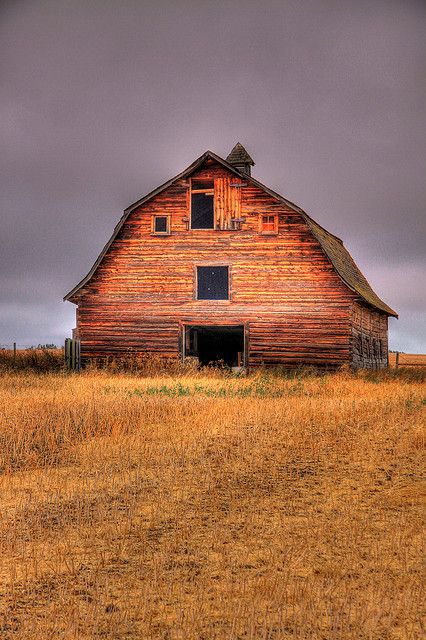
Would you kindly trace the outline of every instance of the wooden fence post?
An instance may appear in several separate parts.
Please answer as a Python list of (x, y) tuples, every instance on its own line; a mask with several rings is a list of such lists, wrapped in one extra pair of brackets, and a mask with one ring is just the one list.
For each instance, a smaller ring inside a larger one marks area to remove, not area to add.
[(17, 346), (15, 341), (13, 344), (13, 360), (15, 363), (16, 359), (16, 352), (17, 348), (16, 348)]
[(67, 368), (69, 369), (70, 367), (70, 340), (71, 339), (67, 338), (65, 340), (65, 363)]
[(399, 362), (399, 353), (397, 350), (395, 360), (395, 368), (398, 368)]
[(81, 351), (80, 345), (80, 341), (76, 339), (66, 338), (65, 341), (65, 359), (66, 367), (71, 370), (80, 371), (81, 367), (80, 355)]

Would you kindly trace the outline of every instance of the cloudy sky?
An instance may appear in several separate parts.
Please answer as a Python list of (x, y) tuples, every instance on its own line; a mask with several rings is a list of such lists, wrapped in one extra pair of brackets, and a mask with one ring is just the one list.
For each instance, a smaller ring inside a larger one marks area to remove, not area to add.
[(279, 1), (135, 0), (3, 0), (0, 5), (0, 219), (0, 344), (62, 343), (74, 325), (74, 305), (61, 299), (88, 271), (125, 207), (186, 167), (207, 148), (225, 157), (238, 139), (255, 159), (254, 176), (300, 206), (325, 227), (341, 237), (377, 293), (401, 314), (399, 320), (390, 319), (390, 348), (426, 353), (425, 319), (426, 133), (426, 2), (405, 0), (283, 0)]

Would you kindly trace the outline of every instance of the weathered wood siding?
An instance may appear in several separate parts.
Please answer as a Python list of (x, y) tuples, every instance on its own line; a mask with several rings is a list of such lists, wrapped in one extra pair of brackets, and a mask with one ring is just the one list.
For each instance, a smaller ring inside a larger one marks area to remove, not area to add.
[(355, 368), (364, 368), (377, 369), (386, 367), (388, 364), (388, 319), (386, 315), (375, 310), (362, 303), (354, 302), (352, 316), (352, 366)]
[[(215, 230), (189, 230), (189, 179), (180, 180), (132, 212), (92, 278), (72, 299), (78, 304), (77, 323), (83, 359), (132, 351), (158, 353), (169, 356), (179, 356), (183, 324), (245, 324), (249, 365), (274, 364), (296, 365), (306, 363), (324, 366), (336, 366), (353, 361), (353, 333), (351, 328), (357, 296), (343, 283), (300, 215), (256, 186), (244, 183), (218, 164), (210, 164), (197, 171), (193, 177), (215, 179)], [(195, 268), (202, 265), (230, 265), (230, 301), (200, 301), (195, 299)], [(279, 214), (279, 235), (259, 234), (259, 216), (262, 212)], [(153, 214), (171, 216), (171, 233), (168, 237), (151, 235)]]
[(214, 183), (215, 225), (217, 229), (224, 230), (233, 230), (238, 228), (240, 223), (238, 222), (241, 217), (241, 186), (242, 182), (240, 178), (228, 174), (222, 177), (216, 177)]

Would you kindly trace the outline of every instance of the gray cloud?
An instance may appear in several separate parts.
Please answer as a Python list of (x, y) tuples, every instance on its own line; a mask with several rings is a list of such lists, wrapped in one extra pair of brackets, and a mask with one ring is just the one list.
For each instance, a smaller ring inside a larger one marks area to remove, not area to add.
[(391, 347), (426, 352), (424, 329), (424, 256), (426, 181), (426, 85), (424, 81), (426, 6), (420, 2), (401, 1), (337, 2), (322, 0), (299, 2), (148, 1), (3, 1), (0, 11), (0, 135), (1, 139), (0, 342), (35, 343), (62, 339), (74, 325), (74, 305), (61, 302), (62, 295), (87, 272), (126, 206), (184, 168), (207, 148), (225, 156), (236, 141), (241, 140), (256, 160), (255, 176), (304, 208), (323, 226), (341, 236), (379, 295), (400, 312), (400, 320), (391, 322)]

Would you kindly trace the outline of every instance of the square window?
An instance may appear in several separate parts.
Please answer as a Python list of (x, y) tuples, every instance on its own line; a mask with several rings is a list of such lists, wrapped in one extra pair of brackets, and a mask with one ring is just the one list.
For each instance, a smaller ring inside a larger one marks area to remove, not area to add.
[(229, 267), (225, 266), (201, 266), (197, 268), (197, 300), (229, 300)]
[(214, 185), (213, 181), (192, 180), (191, 185), (191, 229), (214, 229)]
[(153, 227), (152, 232), (155, 234), (166, 235), (170, 233), (170, 221), (169, 216), (154, 216), (153, 221)]
[(263, 234), (278, 234), (278, 214), (261, 214), (260, 217), (260, 227), (259, 231)]

